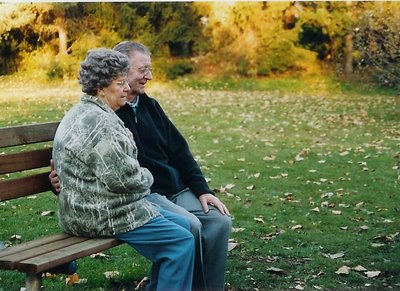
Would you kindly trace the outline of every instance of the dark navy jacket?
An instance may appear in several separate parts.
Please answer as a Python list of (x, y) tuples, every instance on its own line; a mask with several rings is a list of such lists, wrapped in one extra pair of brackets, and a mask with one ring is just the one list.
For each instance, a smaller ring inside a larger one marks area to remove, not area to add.
[(187, 142), (165, 113), (158, 102), (154, 99), (143, 94), (139, 96), (139, 102), (136, 113), (128, 103), (123, 107), (116, 111), (116, 113), (124, 123), (127, 128), (133, 133), (138, 150), (138, 159), (141, 166), (147, 168), (154, 175), (154, 183), (151, 188), (152, 191), (166, 196), (170, 196), (188, 188), (197, 196), (206, 193), (214, 193), (210, 189), (198, 165), (190, 151)]

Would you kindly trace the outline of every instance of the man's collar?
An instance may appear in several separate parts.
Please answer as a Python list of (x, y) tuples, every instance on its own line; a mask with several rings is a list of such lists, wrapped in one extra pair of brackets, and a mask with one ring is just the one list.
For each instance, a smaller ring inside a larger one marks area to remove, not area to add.
[(138, 106), (139, 100), (139, 96), (140, 95), (136, 96), (135, 101), (131, 102), (127, 102), (132, 108), (136, 109)]

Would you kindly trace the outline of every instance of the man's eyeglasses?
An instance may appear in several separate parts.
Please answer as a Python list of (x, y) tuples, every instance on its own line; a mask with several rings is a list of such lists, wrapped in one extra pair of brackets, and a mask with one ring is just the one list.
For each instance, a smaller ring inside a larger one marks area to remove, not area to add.
[(153, 69), (151, 68), (153, 67), (143, 66), (145, 67), (141, 67), (137, 68), (138, 72), (142, 74), (144, 76), (149, 75), (147, 74), (152, 74)]
[(129, 85), (129, 84), (128, 80), (125, 80), (121, 81), (114, 81), (112, 82), (116, 84), (120, 87), (123, 88), (127, 85)]

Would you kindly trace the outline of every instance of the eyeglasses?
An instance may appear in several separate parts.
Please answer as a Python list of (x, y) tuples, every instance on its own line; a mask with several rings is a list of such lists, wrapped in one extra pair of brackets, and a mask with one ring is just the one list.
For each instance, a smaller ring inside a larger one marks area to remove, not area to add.
[(144, 76), (149, 75), (147, 74), (152, 74), (153, 69), (151, 68), (153, 67), (145, 66), (143, 67), (141, 67), (137, 68), (138, 72), (142, 74)]
[(123, 88), (127, 85), (129, 85), (129, 84), (128, 80), (125, 80), (121, 81), (114, 81), (112, 82), (116, 84), (120, 87)]

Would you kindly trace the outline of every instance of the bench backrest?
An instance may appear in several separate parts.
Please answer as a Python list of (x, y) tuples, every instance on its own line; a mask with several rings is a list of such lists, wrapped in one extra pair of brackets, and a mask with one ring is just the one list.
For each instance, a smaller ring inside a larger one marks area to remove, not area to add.
[[(5, 150), (10, 153), (0, 153), (0, 175), (3, 175), (0, 181), (0, 201), (3, 201), (35, 194), (51, 190), (51, 185), (48, 178), (50, 166), (49, 165), (52, 154), (52, 145), (48, 143), (39, 146), (39, 149), (26, 149), (20, 146), (38, 143), (49, 142), (53, 140), (59, 122), (49, 122), (47, 123), (35, 124), (0, 128), (0, 151)], [(18, 177), (12, 178), (3, 178), (8, 174), (16, 173), (17, 172), (21, 173)], [(46, 172), (28, 171), (26, 170), (39, 169), (44, 167)], [(15, 152), (12, 151), (15, 146)]]

